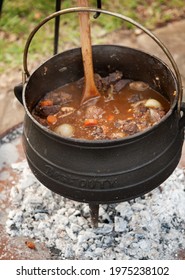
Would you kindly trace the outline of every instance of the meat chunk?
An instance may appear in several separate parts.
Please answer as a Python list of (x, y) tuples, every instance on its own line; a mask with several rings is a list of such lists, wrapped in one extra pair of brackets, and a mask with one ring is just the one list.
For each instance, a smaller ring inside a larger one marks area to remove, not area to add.
[[(114, 71), (116, 72), (111, 73), (107, 76), (106, 77), (102, 77), (98, 74), (96, 73), (94, 74), (94, 78), (96, 86), (99, 91), (107, 91), (109, 87), (117, 82), (122, 79), (123, 74), (119, 71)], [(127, 83), (131, 81), (129, 80), (121, 80), (123, 81), (116, 85), (115, 93), (121, 90), (126, 84)], [(84, 85), (84, 78), (83, 78), (78, 81), (77, 82), (78, 86), (82, 88)]]
[(104, 125), (99, 125), (95, 127), (93, 127), (91, 134), (92, 135), (94, 139), (99, 140), (105, 139), (109, 139), (108, 134), (108, 127)]
[(35, 112), (38, 116), (43, 117), (47, 117), (48, 115), (52, 115), (58, 113), (61, 107), (61, 105), (68, 103), (72, 99), (72, 95), (60, 90), (58, 90), (56, 91), (47, 93), (45, 97), (39, 102), (35, 108)]
[(94, 77), (95, 84), (98, 90), (101, 91), (102, 91), (103, 87), (103, 83), (102, 78), (99, 74), (95, 74)]
[(137, 106), (133, 106), (133, 111), (134, 117), (139, 118), (145, 115), (148, 111), (149, 110), (145, 107), (143, 102), (138, 102)]
[(157, 109), (151, 108), (149, 110), (150, 117), (150, 121), (153, 123), (159, 122), (161, 118), (165, 115), (165, 111), (161, 109), (159, 109), (155, 108)]
[(129, 120), (130, 119), (126, 120), (118, 120), (118, 121), (115, 125), (118, 129), (119, 127), (119, 130), (127, 135), (132, 135), (138, 132), (139, 131), (139, 127), (138, 127), (136, 122), (133, 120)]
[(135, 121), (131, 120), (125, 120), (122, 127), (123, 131), (129, 135), (132, 135), (138, 132), (139, 130), (137, 125)]
[(105, 85), (109, 85), (114, 83), (122, 78), (123, 75), (122, 72), (118, 71), (114, 71), (116, 72), (111, 73), (107, 76), (103, 78), (102, 77), (103, 82)]
[(48, 93), (46, 97), (52, 100), (54, 105), (58, 105), (58, 104), (62, 105), (67, 103), (71, 101), (72, 99), (72, 95), (63, 91), (59, 90), (55, 91), (54, 91), (50, 93)]
[(85, 117), (85, 118), (90, 119), (98, 119), (102, 118), (103, 113), (104, 115), (104, 110), (101, 108), (95, 105), (91, 105), (93, 106), (89, 106), (86, 108)]
[(47, 117), (49, 115), (53, 115), (59, 112), (60, 108), (60, 105), (44, 106), (42, 107), (38, 105), (40, 104), (38, 104), (35, 109), (35, 114), (41, 117)]
[[(132, 104), (133, 113), (134, 117), (138, 120), (138, 122), (141, 120), (149, 124), (147, 125), (150, 126), (150, 125), (160, 121), (161, 118), (165, 115), (165, 111), (162, 106), (158, 101), (152, 102), (149, 103), (150, 99), (146, 100), (142, 100)], [(150, 107), (147, 105), (151, 103), (153, 107)], [(153, 104), (158, 106), (160, 107), (154, 107)], [(151, 100), (153, 100), (152, 98)]]
[(149, 85), (147, 83), (140, 81), (134, 81), (133, 83), (132, 81), (129, 85), (130, 89), (138, 91), (144, 91), (149, 88)]
[(119, 92), (132, 80), (124, 79), (122, 79), (117, 82), (115, 84), (113, 88), (114, 92), (118, 93)]
[(102, 77), (103, 90), (106, 91), (110, 86), (110, 85), (114, 84), (122, 78), (123, 74), (119, 71), (116, 71), (114, 72), (103, 78)]
[[(102, 78), (99, 74), (95, 73), (94, 76), (94, 78), (95, 84), (98, 90), (101, 91), (103, 89), (103, 85)], [(76, 82), (79, 88), (83, 88), (83, 87), (85, 83), (85, 79), (84, 77), (80, 79)]]
[(135, 103), (141, 101), (141, 97), (140, 94), (132, 94), (128, 99), (128, 103)]

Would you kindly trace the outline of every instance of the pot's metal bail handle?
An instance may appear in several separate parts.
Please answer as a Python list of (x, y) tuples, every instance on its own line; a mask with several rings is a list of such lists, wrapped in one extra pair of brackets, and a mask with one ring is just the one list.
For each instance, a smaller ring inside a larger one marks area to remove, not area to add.
[[(58, 49), (59, 33), (60, 17), (61, 16), (59, 16), (55, 18), (54, 34), (54, 48), (53, 53), (54, 55), (58, 53)], [(60, 10), (61, 8), (61, 0), (56, 0), (55, 9), (56, 12)]]
[(176, 63), (173, 58), (170, 52), (162, 42), (159, 38), (156, 37), (153, 33), (137, 22), (130, 18), (125, 16), (118, 13), (112, 12), (105, 10), (86, 7), (73, 7), (75, 8), (70, 8), (62, 10), (59, 11), (52, 14), (47, 17), (36, 26), (30, 34), (25, 45), (23, 59), (23, 84), (26, 83), (27, 78), (30, 76), (27, 65), (27, 59), (29, 47), (32, 40), (37, 31), (47, 22), (55, 17), (70, 13), (86, 12), (90, 12), (98, 14), (100, 13), (116, 17), (121, 19), (124, 21), (128, 22), (142, 30), (145, 33), (155, 41), (156, 43), (162, 50), (165, 54), (169, 60), (171, 64), (175, 74), (177, 81), (178, 101), (178, 112), (180, 115), (181, 109), (181, 107), (183, 92), (182, 82), (180, 73)]

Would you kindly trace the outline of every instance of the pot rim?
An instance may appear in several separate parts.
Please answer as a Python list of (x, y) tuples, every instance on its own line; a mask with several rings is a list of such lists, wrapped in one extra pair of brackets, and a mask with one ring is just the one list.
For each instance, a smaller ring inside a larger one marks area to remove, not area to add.
[(55, 55), (45, 61), (36, 68), (32, 73), (26, 82), (24, 83), (23, 88), (23, 105), (25, 109), (26, 113), (29, 117), (40, 130), (45, 133), (51, 138), (55, 137), (58, 141), (62, 141), (67, 142), (72, 145), (78, 145), (78, 144), (90, 146), (113, 145), (118, 145), (124, 143), (133, 141), (142, 136), (144, 137), (147, 134), (151, 133), (165, 122), (171, 115), (175, 109), (177, 110), (179, 95), (178, 91), (177, 80), (174, 74), (168, 65), (161, 59), (155, 56), (148, 53), (135, 48), (133, 48), (117, 45), (113, 45), (101, 44), (99, 45), (94, 45), (91, 47), (102, 46), (100, 47), (107, 46), (111, 46), (125, 48), (140, 52), (150, 56), (154, 58), (164, 65), (168, 70), (172, 76), (174, 80), (176, 89), (176, 93), (172, 104), (170, 104), (170, 108), (168, 111), (162, 118), (159, 122), (148, 128), (143, 131), (135, 133), (135, 134), (121, 138), (109, 140), (90, 140), (77, 138), (63, 137), (57, 134), (51, 130), (37, 122), (35, 118), (32, 115), (28, 108), (26, 101), (26, 89), (27, 85), (29, 82), (29, 80), (36, 71), (51, 59), (56, 56), (63, 54), (61, 53), (66, 53), (71, 51), (74, 50), (80, 49), (79, 47), (68, 50), (65, 51)]

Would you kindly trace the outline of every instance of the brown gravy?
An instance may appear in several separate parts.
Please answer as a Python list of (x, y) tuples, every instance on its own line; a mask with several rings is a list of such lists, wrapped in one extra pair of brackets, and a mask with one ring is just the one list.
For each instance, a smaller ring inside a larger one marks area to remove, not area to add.
[[(63, 137), (69, 137), (90, 140), (99, 140), (116, 139), (125, 137), (143, 131), (159, 122), (169, 109), (171, 104), (159, 93), (154, 90), (147, 84), (142, 82), (125, 80), (119, 77), (112, 82), (106, 82), (106, 78), (102, 78), (96, 74), (98, 78), (96, 82), (102, 97), (93, 99), (85, 105), (81, 106), (80, 105), (83, 87), (83, 79), (66, 85), (46, 94), (39, 102), (32, 112), (37, 121)], [(118, 72), (116, 76), (120, 76)]]

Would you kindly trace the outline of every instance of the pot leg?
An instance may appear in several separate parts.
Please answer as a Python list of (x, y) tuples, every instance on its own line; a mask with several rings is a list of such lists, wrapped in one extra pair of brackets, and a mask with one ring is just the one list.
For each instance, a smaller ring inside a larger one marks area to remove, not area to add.
[(96, 228), (98, 227), (98, 223), (99, 211), (99, 204), (90, 203), (89, 206), (90, 210), (91, 220), (93, 227)]

